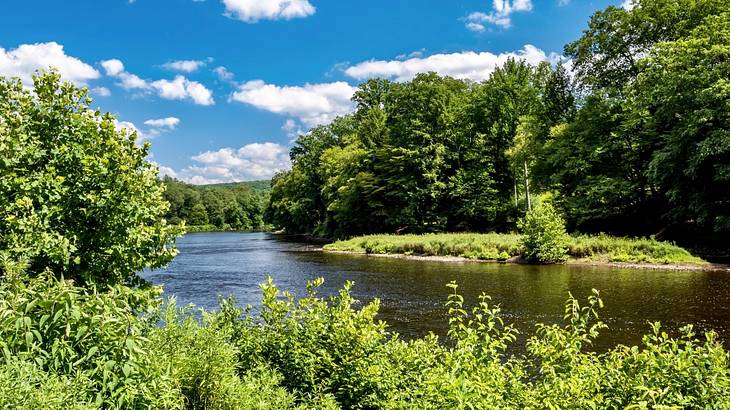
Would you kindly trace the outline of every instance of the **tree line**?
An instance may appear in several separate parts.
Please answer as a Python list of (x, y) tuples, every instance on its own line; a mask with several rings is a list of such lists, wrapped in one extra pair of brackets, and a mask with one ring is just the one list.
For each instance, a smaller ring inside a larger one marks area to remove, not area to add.
[(169, 224), (178, 225), (184, 222), (189, 226), (212, 230), (260, 230), (265, 228), (263, 215), (268, 199), (269, 181), (257, 181), (238, 183), (198, 186), (185, 183), (169, 177), (163, 177), (162, 182), (165, 188), (163, 196), (169, 202), (170, 206), (165, 215)]
[(564, 53), (571, 63), (530, 65), (523, 61), (511, 60), (495, 70), (488, 80), (479, 83), (424, 73), (405, 83), (376, 78), (361, 84), (353, 99), (356, 111), (299, 137), (291, 151), (292, 169), (275, 176), (266, 216), (271, 223), (288, 231), (339, 237), (380, 232), (407, 232), (512, 230), (537, 193), (548, 198), (564, 213), (570, 230), (637, 235), (653, 234), (667, 228), (688, 225), (703, 232), (721, 234), (730, 228), (730, 3), (722, 0), (639, 0), (631, 10), (611, 6), (592, 15), (582, 36), (565, 47)]

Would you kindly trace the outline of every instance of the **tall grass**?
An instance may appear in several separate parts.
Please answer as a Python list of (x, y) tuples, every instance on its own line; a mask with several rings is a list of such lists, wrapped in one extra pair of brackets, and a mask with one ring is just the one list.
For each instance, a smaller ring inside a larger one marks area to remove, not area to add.
[[(470, 233), (443, 233), (441, 234), (409, 235), (373, 235), (353, 238), (325, 245), (324, 250), (338, 251), (362, 252), (376, 254), (396, 254), (436, 256), (452, 256), (486, 260), (503, 260), (522, 255), (523, 250), (520, 244), (520, 235), (491, 233), (482, 234)], [(615, 237), (602, 234), (593, 236), (585, 235), (570, 236), (568, 242), (568, 255), (574, 260), (578, 259), (597, 262), (616, 262), (662, 264), (706, 264), (703, 260), (694, 256), (686, 250), (671, 243), (659, 241), (652, 238), (631, 238)]]

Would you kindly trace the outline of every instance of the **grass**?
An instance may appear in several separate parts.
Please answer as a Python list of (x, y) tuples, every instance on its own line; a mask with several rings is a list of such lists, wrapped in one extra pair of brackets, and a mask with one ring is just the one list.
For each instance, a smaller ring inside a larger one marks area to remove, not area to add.
[[(360, 252), (375, 254), (397, 254), (435, 256), (453, 256), (484, 260), (504, 260), (521, 255), (523, 250), (520, 241), (520, 235), (491, 233), (482, 234), (470, 233), (441, 233), (420, 235), (370, 235), (336, 242), (325, 246), (325, 250)], [(701, 265), (707, 263), (686, 250), (671, 243), (659, 241), (652, 238), (623, 238), (602, 234), (593, 236), (585, 235), (570, 236), (568, 251), (571, 260), (583, 260), (597, 262), (620, 262), (631, 263)]]

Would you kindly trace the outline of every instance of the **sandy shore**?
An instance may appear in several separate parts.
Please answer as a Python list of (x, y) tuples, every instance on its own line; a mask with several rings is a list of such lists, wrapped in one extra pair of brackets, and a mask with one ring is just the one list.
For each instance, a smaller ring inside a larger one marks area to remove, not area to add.
[[(730, 266), (717, 264), (696, 265), (692, 264), (660, 264), (638, 263), (614, 262), (604, 262), (585, 259), (571, 259), (566, 262), (567, 265), (580, 266), (614, 267), (619, 268), (654, 270), (695, 271), (717, 271), (730, 272)], [(316, 249), (327, 253), (338, 254), (363, 255), (368, 257), (400, 259), (452, 263), (491, 263), (514, 264), (528, 264), (522, 257), (514, 257), (504, 261), (473, 259), (455, 256), (440, 256), (418, 255), (394, 254), (369, 254), (363, 251), (343, 251), (327, 250), (320, 248)]]

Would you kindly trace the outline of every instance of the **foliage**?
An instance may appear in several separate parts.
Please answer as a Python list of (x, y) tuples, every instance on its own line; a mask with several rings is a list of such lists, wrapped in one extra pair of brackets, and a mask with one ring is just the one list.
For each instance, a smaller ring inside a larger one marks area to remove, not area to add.
[(524, 250), (524, 256), (531, 261), (541, 263), (556, 263), (563, 262), (568, 259), (567, 246), (569, 241), (568, 236), (565, 230), (565, 223), (562, 217), (555, 209), (550, 202), (545, 202), (528, 211), (524, 218), (519, 221), (518, 225), (522, 233), (521, 240)]
[[(176, 306), (174, 300), (150, 313), (145, 307), (159, 305), (160, 298), (143, 299), (141, 291), (114, 287), (108, 295), (79, 288), (51, 278), (39, 278), (26, 285), (3, 282), (0, 297), (2, 304), (0, 339), (16, 354), (3, 355), (0, 361), (0, 406), (12, 408), (72, 408), (305, 409), (439, 408), (518, 409), (557, 408), (680, 408), (724, 409), (730, 406), (730, 357), (710, 332), (700, 339), (688, 325), (678, 338), (671, 338), (655, 323), (641, 346), (619, 346), (602, 353), (590, 351), (591, 342), (607, 327), (598, 319), (602, 302), (595, 290), (584, 306), (571, 295), (565, 305), (563, 323), (537, 325), (535, 334), (528, 337), (525, 349), (514, 349), (519, 334), (500, 317), (500, 309), (484, 294), (475, 302), (465, 301), (453, 282), (448, 300), (449, 331), (445, 341), (433, 335), (407, 341), (388, 331), (385, 324), (376, 320), (378, 300), (359, 306), (350, 293), (351, 283), (331, 298), (317, 295), (322, 279), (309, 283), (307, 297), (297, 300), (275, 287), (271, 281), (261, 286), (264, 294), (260, 313), (237, 308), (232, 300), (222, 300), (219, 312), (197, 312)], [(68, 320), (69, 330), (43, 334), (46, 339), (26, 341), (16, 324), (30, 322), (35, 329), (63, 327)], [(100, 336), (91, 336), (80, 324), (92, 321), (99, 317)], [(63, 312), (77, 312), (80, 319), (62, 318), (45, 317), (54, 307)], [(132, 368), (111, 371), (106, 370), (108, 361), (125, 360)], [(118, 377), (115, 384), (103, 377)], [(131, 350), (125, 340), (135, 340)]]
[(716, 15), (728, 10), (728, 3), (723, 0), (631, 0), (633, 7), (629, 10), (616, 6), (611, 6), (594, 14), (588, 22), (588, 28), (579, 39), (565, 46), (565, 55), (573, 60), (573, 65), (578, 79), (587, 86), (621, 92), (626, 84), (636, 78), (640, 71), (639, 65), (643, 56), (650, 52), (657, 43), (672, 41), (688, 36), (695, 27), (705, 24), (705, 17)]
[(730, 109), (730, 16), (730, 6), (726, 13), (706, 18), (689, 36), (680, 40), (660, 44), (641, 65), (641, 71), (630, 99), (631, 121), (642, 122), (642, 133), (655, 136), (655, 149), (646, 171), (649, 180), (664, 196), (670, 207), (666, 217), (672, 221), (680, 222), (690, 219), (721, 232), (730, 231)]
[(555, 132), (546, 145), (546, 164), (542, 171), (560, 192), (558, 201), (565, 210), (571, 226), (584, 231), (610, 230), (615, 233), (638, 234), (657, 232), (667, 226), (691, 223), (707, 232), (728, 230), (727, 216), (730, 212), (728, 165), (727, 79), (730, 71), (727, 61), (730, 38), (727, 27), (730, 3), (719, 0), (639, 0), (630, 11), (611, 7), (594, 15), (582, 37), (565, 48), (572, 58), (577, 77), (590, 91), (575, 120)]
[(185, 222), (188, 232), (219, 230), (262, 230), (266, 229), (263, 219), (264, 206), (268, 200), (269, 189), (269, 181), (258, 181), (198, 186), (185, 183), (165, 176), (162, 181), (165, 188), (164, 197), (170, 204), (170, 209), (164, 216), (170, 223), (178, 225)]
[(87, 91), (61, 81), (58, 73), (52, 71), (35, 76), (33, 90), (25, 89), (20, 80), (0, 78), (0, 275), (21, 271), (34, 275), (49, 269), (86, 283), (117, 283), (128, 279), (142, 269), (163, 266), (173, 258), (176, 251), (170, 245), (178, 232), (178, 228), (167, 226), (161, 218), (168, 206), (157, 180), (157, 167), (146, 160), (150, 146), (136, 144), (136, 134), (117, 129), (115, 117), (91, 109)]
[(70, 282), (47, 276), (42, 276), (27, 282), (19, 281), (3, 282), (0, 286), (0, 347), (2, 355), (3, 372), (27, 376), (25, 380), (16, 382), (21, 390), (28, 391), (32, 382), (42, 385), (45, 396), (41, 394), (24, 397), (3, 396), (0, 400), (11, 400), (27, 406), (37, 400), (39, 407), (63, 405), (60, 401), (54, 403), (56, 393), (97, 407), (124, 408), (146, 407), (159, 408), (175, 408), (178, 401), (171, 391), (172, 386), (165, 367), (148, 355), (149, 341), (146, 336), (149, 327), (138, 318), (155, 306), (157, 289), (139, 290), (118, 285), (104, 292), (73, 286)]
[(635, 0), (631, 9), (611, 6), (594, 14), (580, 38), (566, 46), (566, 53), (571, 59), (575, 82), (562, 64), (533, 66), (511, 59), (495, 70), (486, 81), (475, 83), (426, 73), (404, 83), (373, 79), (361, 85), (353, 98), (357, 110), (301, 137), (292, 151), (293, 169), (277, 176), (266, 214), (272, 225), (291, 232), (312, 233), (334, 239), (378, 233), (481, 232), (514, 230), (519, 217), (529, 208), (530, 197), (546, 192), (556, 192), (554, 205), (563, 213), (569, 231), (637, 236), (677, 232), (676, 226), (689, 226), (703, 238), (720, 237), (730, 229), (728, 143), (728, 16), (730, 3), (723, 0)]
[[(499, 234), (495, 233), (481, 234), (451, 233), (447, 234), (404, 235), (370, 235), (335, 242), (324, 246), (325, 250), (333, 251), (360, 252), (379, 254), (413, 254), (431, 256), (451, 256), (490, 260), (502, 260), (522, 255), (524, 251), (523, 240), (519, 234)], [(699, 265), (707, 263), (685, 250), (671, 243), (659, 241), (653, 238), (634, 238), (614, 237), (603, 234), (597, 235), (576, 235), (568, 236), (564, 245), (570, 258), (601, 262), (625, 262), (634, 263)]]
[[(549, 111), (554, 116), (572, 101), (560, 87), (566, 84), (555, 77), (549, 65), (533, 67), (524, 62), (510, 60), (505, 66), (497, 69), (490, 80), (482, 84), (473, 84), (431, 73), (418, 75), (411, 81), (398, 83), (382, 80), (365, 82), (355, 95), (356, 111), (300, 137), (291, 153), (293, 169), (274, 178), (267, 216), (271, 223), (290, 232), (305, 232), (332, 237), (383, 232), (426, 232), (446, 230), (483, 230), (508, 227), (514, 220), (512, 167), (506, 151), (512, 146), (522, 116)], [(557, 95), (562, 99), (546, 109), (542, 95)], [(548, 85), (548, 76), (554, 80)]]
[(412, 254), (434, 256), (456, 256), (487, 260), (503, 260), (521, 254), (520, 235), (510, 234), (498, 234), (494, 233), (482, 234), (452, 233), (454, 234), (395, 235), (372, 235), (345, 240), (326, 245), (324, 249), (334, 251), (342, 251), (365, 252), (371, 254)]

